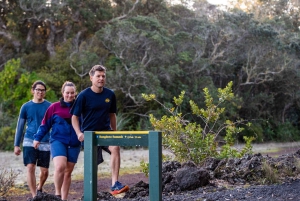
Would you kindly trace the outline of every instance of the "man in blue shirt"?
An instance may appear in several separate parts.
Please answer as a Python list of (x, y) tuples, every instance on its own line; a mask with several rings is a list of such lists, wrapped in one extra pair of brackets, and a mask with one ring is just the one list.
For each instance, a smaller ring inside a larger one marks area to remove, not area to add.
[[(42, 188), (48, 176), (48, 171), (50, 160), (50, 156), (49, 133), (45, 135), (41, 142), (39, 149), (35, 149), (33, 146), (34, 135), (37, 131), (40, 125), (46, 111), (51, 104), (50, 102), (44, 99), (46, 91), (46, 86), (44, 82), (40, 81), (35, 81), (32, 86), (31, 91), (33, 95), (33, 99), (22, 105), (19, 116), (16, 129), (14, 144), (14, 152), (17, 156), (21, 154), (20, 144), (24, 134), (23, 147), (23, 158), (24, 164), (27, 168), (27, 181), (32, 197), (36, 196), (37, 192), (42, 192)], [(35, 174), (36, 166), (40, 166), (40, 178), (38, 186), (37, 186)], [(23, 132), (26, 123), (26, 129), (25, 134)]]
[[(89, 72), (91, 83), (92, 81), (92, 86), (84, 90), (80, 93), (76, 99), (74, 104), (70, 112), (72, 115), (72, 124), (76, 133), (78, 137), (78, 140), (82, 142), (84, 139), (84, 131), (107, 131), (111, 130), (116, 131), (117, 129), (116, 114), (117, 109), (116, 104), (116, 98), (114, 92), (104, 86), (106, 82), (106, 68), (101, 65), (95, 65)], [(102, 146), (98, 148), (98, 164), (103, 163), (102, 154), (102, 150), (104, 150), (110, 154), (111, 154), (111, 159), (110, 163), (112, 171), (112, 179), (111, 194), (114, 195), (124, 192), (128, 191), (129, 187), (127, 185), (123, 185), (118, 181), (120, 165), (120, 146)], [(80, 128), (79, 117), (82, 117), (82, 126), (81, 124), (82, 131)]]

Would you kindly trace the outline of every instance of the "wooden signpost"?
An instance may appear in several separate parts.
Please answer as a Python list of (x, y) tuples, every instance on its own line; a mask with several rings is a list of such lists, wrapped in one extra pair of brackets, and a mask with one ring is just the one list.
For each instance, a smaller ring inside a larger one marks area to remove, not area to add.
[(162, 141), (161, 132), (155, 131), (89, 131), (85, 131), (84, 134), (84, 201), (96, 201), (97, 199), (97, 146), (148, 146), (149, 152), (149, 195), (150, 201), (162, 201), (162, 181), (161, 177), (162, 165)]

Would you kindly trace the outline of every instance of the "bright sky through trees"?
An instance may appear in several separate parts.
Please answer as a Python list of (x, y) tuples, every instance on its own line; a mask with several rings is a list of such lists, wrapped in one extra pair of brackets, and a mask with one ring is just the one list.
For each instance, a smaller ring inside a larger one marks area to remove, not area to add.
[[(207, 0), (208, 3), (216, 5), (228, 5), (229, 1), (236, 1), (234, 0)], [(174, 5), (179, 4), (181, 4), (181, 1), (179, 0), (170, 0), (170, 3)], [(188, 5), (187, 6), (190, 8), (192, 8), (193, 2), (193, 0), (191, 0), (186, 2), (190, 2), (186, 4)]]
[(226, 5), (228, 2), (228, 0), (208, 0), (206, 1), (212, 4), (221, 5), (219, 4)]

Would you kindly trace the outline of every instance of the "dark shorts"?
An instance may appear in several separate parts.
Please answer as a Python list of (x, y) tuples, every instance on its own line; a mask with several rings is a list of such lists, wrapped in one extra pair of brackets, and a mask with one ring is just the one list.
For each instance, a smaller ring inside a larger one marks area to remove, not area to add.
[(110, 150), (107, 148), (110, 146), (98, 146), (97, 149), (97, 163), (98, 165), (104, 161), (103, 159), (102, 150), (106, 151), (107, 153), (111, 154)]
[(34, 164), (41, 167), (48, 168), (49, 168), (50, 160), (50, 151), (41, 151), (32, 147), (23, 147), (23, 157), (24, 165), (27, 166), (27, 164)]
[(50, 143), (51, 157), (52, 155), (52, 159), (53, 158), (57, 156), (64, 156), (66, 157), (68, 162), (77, 163), (78, 157), (81, 149), (80, 145), (75, 147), (72, 147), (61, 142), (57, 140), (55, 140)]

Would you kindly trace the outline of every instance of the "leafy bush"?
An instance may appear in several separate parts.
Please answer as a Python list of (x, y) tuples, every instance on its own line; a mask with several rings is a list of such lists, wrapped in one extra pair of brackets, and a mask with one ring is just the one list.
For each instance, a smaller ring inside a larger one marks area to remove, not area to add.
[(275, 130), (274, 128), (276, 127), (274, 122), (273, 121), (265, 120), (267, 121), (263, 121), (263, 123), (261, 125), (263, 129), (264, 137), (264, 141), (275, 141), (276, 135)]
[(248, 127), (249, 128), (244, 130), (243, 135), (238, 137), (238, 140), (242, 141), (244, 136), (250, 137), (254, 137), (255, 138), (255, 142), (262, 143), (260, 142), (264, 142), (264, 129), (263, 129), (261, 124), (255, 122), (253, 123)]
[[(20, 59), (12, 59), (5, 64), (4, 69), (0, 73), (0, 83), (1, 81), (0, 90), (0, 102), (6, 105), (5, 112), (9, 114), (14, 114), (18, 113), (20, 108), (21, 108), (22, 104), (32, 99), (31, 86), (36, 80), (41, 80), (39, 76), (34, 72), (29, 72), (22, 68), (20, 64)], [(58, 99), (55, 95), (54, 91), (50, 90), (48, 86), (46, 97), (48, 101), (55, 101)]]
[(142, 171), (145, 175), (147, 178), (149, 175), (149, 163), (148, 163), (143, 160), (140, 162), (140, 166), (142, 167)]
[(287, 142), (298, 141), (300, 140), (299, 129), (298, 127), (294, 125), (294, 122), (287, 121), (283, 123), (281, 122), (275, 122), (272, 120), (266, 120), (268, 121), (263, 121), (260, 125), (263, 129), (263, 141), (268, 141), (283, 142)]
[(277, 128), (275, 130), (275, 137), (276, 141), (281, 142), (298, 141), (300, 139), (299, 132), (298, 128), (292, 125), (293, 124), (289, 122), (285, 122), (277, 126)]
[[(164, 115), (160, 120), (155, 118), (153, 114), (150, 114), (150, 121), (155, 130), (159, 130), (162, 131), (163, 143), (164, 148), (170, 150), (175, 155), (175, 159), (181, 162), (188, 161), (190, 160), (198, 164), (206, 158), (209, 157), (225, 158), (234, 157), (239, 157), (252, 152), (252, 147), (251, 143), (254, 139), (254, 137), (244, 137), (246, 144), (244, 148), (239, 151), (232, 147), (236, 138), (237, 134), (242, 132), (245, 129), (237, 126), (241, 124), (250, 126), (250, 123), (246, 124), (241, 120), (232, 121), (227, 119), (221, 120), (221, 115), (225, 112), (225, 108), (220, 107), (225, 101), (229, 101), (235, 96), (232, 92), (232, 81), (223, 89), (218, 88), (218, 100), (213, 99), (208, 89), (204, 87), (206, 109), (199, 108), (193, 100), (189, 101), (192, 113), (202, 120), (203, 125), (188, 121), (180, 111), (180, 106), (183, 102), (185, 93), (183, 90), (178, 98), (174, 97), (175, 107), (169, 108), (157, 100), (154, 94), (147, 95), (142, 93), (142, 97), (147, 101), (155, 101), (158, 103), (169, 112), (170, 116)], [(218, 139), (221, 132), (225, 132), (225, 136), (223, 139), (223, 145), (219, 147), (219, 143)]]
[(0, 129), (0, 150), (4, 150), (11, 151), (14, 149), (14, 138), (15, 130), (13, 128), (6, 126), (1, 128)]

